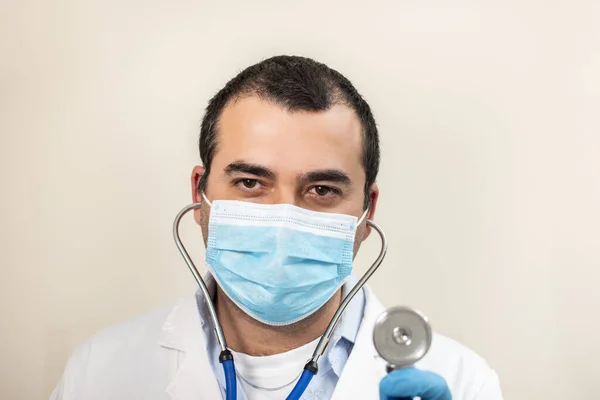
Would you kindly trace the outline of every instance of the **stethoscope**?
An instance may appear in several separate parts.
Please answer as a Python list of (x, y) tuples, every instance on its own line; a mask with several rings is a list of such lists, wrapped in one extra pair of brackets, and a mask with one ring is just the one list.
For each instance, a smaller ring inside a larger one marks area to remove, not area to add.
[(423, 358), (429, 350), (432, 340), (432, 330), (430, 325), (426, 316), (419, 311), (408, 307), (392, 307), (383, 312), (376, 320), (373, 332), (373, 342), (376, 349), (380, 356), (387, 362), (386, 369), (388, 373), (398, 369), (404, 368), (412, 365)]
[[(408, 308), (398, 308), (388, 310), (379, 317), (376, 323), (374, 331), (374, 343), (378, 352), (388, 363), (388, 371), (411, 364), (421, 358), (427, 351), (431, 342), (431, 332), (427, 320), (418, 312)], [(225, 377), (226, 395), (226, 400), (236, 400), (237, 393), (236, 375), (233, 356), (228, 347), (209, 292), (207, 286), (182, 242), (179, 233), (179, 225), (183, 216), (190, 211), (201, 207), (202, 203), (198, 202), (189, 205), (182, 209), (175, 218), (173, 225), (173, 236), (178, 249), (200, 288), (206, 302), (211, 319), (213, 323), (216, 337), (220, 350), (219, 361), (223, 367)], [(296, 384), (286, 399), (291, 400), (299, 400), (312, 379), (318, 372), (318, 361), (325, 351), (332, 335), (343, 313), (352, 299), (380, 266), (386, 254), (388, 245), (386, 236), (382, 229), (373, 221), (367, 220), (367, 224), (377, 232), (381, 240), (381, 248), (378, 257), (353, 288), (346, 294), (323, 334), (311, 358), (306, 364)], [(429, 331), (428, 337), (424, 332)], [(424, 322), (427, 329), (421, 323)]]

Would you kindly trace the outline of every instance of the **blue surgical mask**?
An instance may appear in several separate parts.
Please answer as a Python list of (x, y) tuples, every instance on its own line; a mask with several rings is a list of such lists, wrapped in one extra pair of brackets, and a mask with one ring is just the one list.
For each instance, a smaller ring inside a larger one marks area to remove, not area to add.
[(355, 216), (311, 211), (288, 204), (260, 204), (242, 201), (218, 200), (211, 204), (203, 193), (204, 200), (211, 206), (206, 256), (206, 261), (212, 274), (223, 291), (235, 304), (254, 319), (269, 325), (288, 325), (306, 318), (325, 304), (343, 284), (352, 271), (353, 252), (356, 229), (366, 215), (366, 210), (359, 221)]

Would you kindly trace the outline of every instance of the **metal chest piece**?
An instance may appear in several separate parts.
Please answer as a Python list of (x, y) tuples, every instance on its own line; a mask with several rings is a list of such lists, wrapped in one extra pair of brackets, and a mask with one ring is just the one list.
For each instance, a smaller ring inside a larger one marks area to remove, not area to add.
[(392, 307), (383, 312), (376, 320), (373, 332), (373, 340), (375, 348), (379, 354), (388, 364), (387, 368), (389, 373), (392, 370), (408, 366), (415, 363), (425, 356), (430, 347), (432, 339), (432, 333), (431, 328), (427, 319), (422, 313), (414, 309), (407, 307)]

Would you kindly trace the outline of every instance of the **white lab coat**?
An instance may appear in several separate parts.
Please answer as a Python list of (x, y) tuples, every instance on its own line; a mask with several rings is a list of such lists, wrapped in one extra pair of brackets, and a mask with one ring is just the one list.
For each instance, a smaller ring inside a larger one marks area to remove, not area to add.
[[(213, 400), (221, 398), (220, 390), (208, 359), (195, 296), (189, 296), (176, 306), (156, 311), (131, 322), (105, 330), (75, 350), (68, 362), (63, 376), (51, 396), (51, 400)], [(435, 334), (429, 352), (416, 366), (422, 369), (432, 371), (444, 377), (451, 390), (454, 400), (503, 400), (497, 376), (484, 360), (467, 348), (443, 336)], [(372, 333), (375, 319), (384, 309), (369, 289), (365, 287), (366, 305), (364, 314), (354, 347), (338, 381), (332, 400), (345, 400), (350, 399), (379, 400), (379, 383), (385, 374), (385, 362), (378, 357), (372, 341)]]

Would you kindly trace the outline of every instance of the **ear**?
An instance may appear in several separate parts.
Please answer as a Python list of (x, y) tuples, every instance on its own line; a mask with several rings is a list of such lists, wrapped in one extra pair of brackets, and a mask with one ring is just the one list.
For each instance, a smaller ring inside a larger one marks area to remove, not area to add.
[[(373, 183), (369, 190), (370, 202), (370, 206), (366, 216), (366, 219), (373, 221), (376, 210), (377, 203), (379, 195), (379, 190), (377, 184)], [(365, 228), (365, 232), (363, 238), (363, 240), (367, 239), (372, 231), (372, 227), (367, 224)]]
[[(202, 177), (205, 172), (205, 167), (197, 165), (193, 168), (191, 176), (191, 181), (192, 197), (193, 203), (202, 202), (202, 194), (199, 190), (199, 184)], [(198, 208), (194, 210), (194, 218), (196, 223), (200, 224), (200, 209)]]

